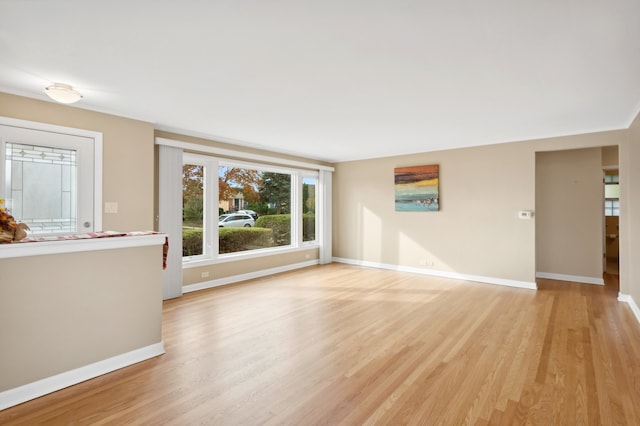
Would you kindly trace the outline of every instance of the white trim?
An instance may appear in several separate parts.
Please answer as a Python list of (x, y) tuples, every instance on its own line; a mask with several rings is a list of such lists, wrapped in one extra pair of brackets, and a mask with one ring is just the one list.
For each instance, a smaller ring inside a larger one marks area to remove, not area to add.
[(116, 249), (157, 245), (161, 245), (165, 243), (166, 235), (162, 234), (153, 234), (151, 235), (146, 235), (123, 237), (115, 237), (97, 238), (73, 240), (49, 241), (4, 244), (0, 245), (0, 259), (31, 256), (70, 253), (101, 250)]
[(244, 260), (285, 254), (316, 249), (320, 247), (316, 242), (308, 242), (297, 247), (293, 246), (285, 246), (250, 250), (220, 255), (216, 258), (203, 257), (190, 260), (183, 259), (182, 267), (185, 269), (200, 267)]
[(320, 170), (335, 171), (334, 167), (326, 166), (318, 164), (275, 157), (252, 153), (221, 148), (205, 145), (156, 137), (155, 145), (160, 145), (169, 146), (185, 150), (219, 155), (273, 163), (283, 165), (300, 167), (309, 169)]
[(564, 281), (575, 282), (589, 284), (600, 285), (604, 285), (604, 278), (592, 277), (578, 276), (562, 274), (551, 273), (541, 272), (537, 272), (536, 275), (537, 278), (541, 278), (548, 279)]
[(319, 264), (319, 260), (312, 260), (310, 261), (287, 265), (279, 267), (267, 269), (249, 273), (232, 276), (183, 286), (183, 293), (191, 292), (226, 285), (238, 282), (262, 277), (279, 273), (307, 267)]
[(94, 231), (103, 231), (102, 214), (102, 206), (103, 196), (102, 192), (103, 182), (103, 138), (102, 133), (97, 133), (94, 137), (94, 228), (93, 226)]
[(190, 155), (195, 158), (201, 157), (215, 160), (218, 163), (216, 167), (223, 167), (253, 169), (258, 171), (284, 174), (291, 175), (298, 175), (298, 177), (304, 174), (310, 176), (319, 176), (319, 170), (310, 170), (302, 168), (295, 168), (291, 166), (282, 165), (280, 166), (267, 163), (253, 162), (241, 160), (237, 160), (233, 158), (225, 157), (221, 157), (205, 154), (197, 154), (186, 151), (185, 155)]
[[(219, 242), (218, 238), (213, 238), (215, 232), (217, 237), (217, 231), (213, 232), (217, 228), (218, 218), (218, 203), (214, 203), (204, 202), (203, 207), (203, 253), (199, 255), (184, 257), (181, 252), (183, 268), (186, 262), (209, 262), (213, 258), (212, 253), (217, 253)], [(204, 167), (204, 186), (203, 190), (204, 200), (218, 200), (218, 193), (219, 189), (218, 180), (218, 173), (214, 172), (219, 169), (219, 161), (214, 157), (200, 154), (188, 153), (183, 151), (182, 158), (183, 167), (188, 164), (191, 165), (198, 165)], [(181, 197), (183, 196), (182, 189), (180, 191)]]
[[(319, 229), (327, 216), (330, 223), (331, 204), (330, 200), (325, 200), (321, 194), (327, 192), (321, 189), (331, 184), (331, 172), (324, 170), (314, 170), (279, 167), (265, 163), (255, 163), (227, 158), (220, 158), (200, 153), (186, 152), (182, 151), (182, 164), (197, 164), (205, 167), (205, 199), (218, 200), (218, 186), (215, 181), (218, 173), (214, 171), (221, 166), (230, 167), (238, 167), (285, 174), (291, 177), (291, 240), (289, 246), (275, 247), (220, 254), (217, 222), (217, 205), (205, 201), (204, 222), (204, 249), (202, 254), (182, 258), (182, 265), (183, 269), (285, 253), (295, 251), (311, 249), (317, 247), (323, 253), (323, 243)], [(302, 221), (303, 212), (302, 201), (302, 180), (306, 177), (311, 177), (317, 180), (316, 203), (320, 205), (320, 209), (316, 210), (316, 240), (303, 242)], [(156, 138), (156, 142), (159, 146), (159, 151), (170, 150), (176, 150), (176, 148), (159, 142), (163, 138)], [(215, 211), (207, 212), (207, 207), (213, 204)], [(168, 140), (174, 145), (179, 142)], [(329, 236), (332, 229), (328, 228)], [(161, 192), (170, 192), (170, 190), (165, 190)], [(165, 166), (160, 170), (169, 168)], [(163, 233), (167, 231), (160, 228)], [(330, 189), (328, 194), (330, 198)]]
[(314, 216), (315, 216), (314, 227), (315, 233), (314, 240), (308, 241), (304, 241), (304, 207), (301, 199), (301, 203), (300, 207), (302, 208), (300, 230), (301, 237), (299, 247), (319, 245), (321, 240), (318, 235), (319, 231), (319, 223), (324, 222), (319, 220), (321, 216), (327, 218), (321, 214), (317, 207), (321, 205), (319, 200), (320, 198), (318, 189), (320, 186), (321, 179), (320, 175), (328, 172), (304, 171), (299, 174), (301, 188), (304, 188), (304, 184), (305, 179), (314, 180), (316, 189), (314, 193), (315, 198), (314, 202), (316, 206)]
[(300, 247), (302, 243), (302, 217), (303, 213), (302, 198), (302, 177), (299, 172), (294, 174), (290, 174), (290, 197), (291, 203), (290, 212), (290, 243), (296, 247)]
[(637, 321), (640, 323), (640, 309), (634, 300), (631, 295), (627, 294), (619, 293), (618, 297), (618, 301), (627, 303), (630, 307)]
[(94, 140), (94, 167), (93, 210), (93, 227), (94, 231), (102, 231), (102, 202), (103, 196), (102, 191), (103, 185), (103, 134), (100, 132), (43, 123), (0, 116), (0, 124), (4, 125), (50, 132), (90, 138)]
[(160, 342), (122, 354), (78, 368), (71, 370), (2, 392), (0, 392), (0, 410), (2, 410), (59, 390), (105, 374), (140, 362), (163, 354), (165, 353), (164, 345), (162, 341)]
[(619, 292), (617, 297), (618, 301), (623, 302), (628, 302), (631, 297), (630, 295)]
[(333, 257), (333, 261), (348, 264), (383, 269), (427, 275), (469, 281), (512, 287), (534, 290), (538, 287), (535, 282), (530, 282), (482, 276), (443, 271), (431, 270), (409, 267), (398, 265), (394, 265), (351, 259)]

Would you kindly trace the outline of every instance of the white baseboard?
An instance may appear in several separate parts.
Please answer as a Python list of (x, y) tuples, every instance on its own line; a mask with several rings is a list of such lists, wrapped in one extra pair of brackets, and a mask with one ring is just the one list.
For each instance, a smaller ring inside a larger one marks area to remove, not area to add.
[(628, 294), (619, 293), (618, 298), (619, 301), (628, 303), (631, 309), (635, 316), (636, 320), (640, 323), (640, 309), (632, 297)]
[(332, 261), (348, 264), (362, 266), (420, 274), (469, 281), (505, 286), (536, 290), (537, 286), (535, 282), (529, 282), (482, 276), (434, 270), (425, 269), (396, 265), (385, 264), (373, 262), (334, 257)]
[(211, 288), (243, 281), (262, 277), (279, 273), (302, 268), (319, 264), (319, 259), (310, 261), (299, 263), (248, 273), (207, 281), (183, 286), (182, 291), (185, 293)]
[(537, 272), (536, 275), (537, 278), (551, 279), (555, 280), (575, 282), (589, 284), (600, 285), (604, 285), (604, 279), (601, 277), (589, 277), (569, 275), (552, 273), (541, 272)]
[(145, 360), (161, 355), (165, 353), (163, 342), (160, 342), (122, 354), (91, 364), (43, 379), (5, 391), (0, 392), (0, 411), (5, 409), (62, 389)]

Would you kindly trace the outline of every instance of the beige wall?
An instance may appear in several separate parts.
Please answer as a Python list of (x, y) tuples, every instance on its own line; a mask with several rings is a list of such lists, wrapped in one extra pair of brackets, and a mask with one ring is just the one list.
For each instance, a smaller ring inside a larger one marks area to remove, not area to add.
[(610, 146), (608, 147), (602, 147), (602, 166), (607, 168), (614, 167), (618, 166), (618, 146)]
[[(529, 220), (518, 219), (517, 214), (519, 210), (535, 210), (535, 160), (537, 151), (553, 151), (624, 144), (627, 140), (627, 130), (614, 131), (471, 148), (340, 163), (336, 165), (333, 211), (334, 218), (333, 249), (334, 256), (353, 260), (527, 282), (535, 281), (536, 265), (535, 246), (536, 218)], [(441, 211), (432, 213), (394, 212), (394, 182), (393, 171), (395, 167), (439, 163)], [(425, 261), (433, 265), (422, 265)]]
[(603, 225), (602, 150), (598, 148), (571, 150), (536, 153), (536, 248), (537, 272), (602, 279), (603, 265), (602, 253)]
[[(311, 249), (292, 252), (284, 254), (241, 260), (236, 261), (183, 269), (183, 285), (187, 285), (196, 284), (205, 281), (213, 281), (226, 278), (248, 274), (270, 269), (285, 267), (289, 265), (311, 261), (319, 258), (318, 248)], [(203, 272), (209, 275), (205, 278), (201, 277)]]
[(154, 128), (153, 124), (53, 103), (8, 94), (0, 92), (0, 116), (88, 130), (103, 133), (103, 202), (118, 202), (119, 212), (116, 214), (103, 214), (103, 230), (129, 231), (152, 230), (154, 226), (153, 208), (154, 204)]
[[(0, 328), (0, 340), (4, 349), (0, 353), (0, 391), (5, 390), (153, 344), (161, 341), (162, 271), (160, 265), (161, 247), (143, 248), (28, 257), (0, 260), (3, 275), (0, 284), (0, 321), (11, 326)], [(153, 124), (33, 99), (0, 93), (0, 116), (99, 132), (103, 134), (103, 201), (118, 202), (118, 214), (102, 214), (103, 230), (134, 231), (154, 229), (154, 129)]]
[(0, 343), (0, 392), (81, 367), (161, 342), (162, 282), (162, 246), (153, 246), (5, 259), (0, 260), (2, 275), (0, 282)]
[[(532, 282), (535, 274), (534, 251), (534, 220), (518, 220), (518, 210), (534, 210), (534, 182), (530, 177), (534, 175), (535, 159), (532, 155), (523, 155), (519, 146), (512, 144), (435, 152), (404, 156), (343, 163), (337, 164), (334, 183), (334, 256), (370, 262)], [(440, 212), (394, 212), (394, 167), (428, 164), (440, 164)]]
[(629, 130), (629, 142), (625, 148), (620, 154), (621, 206), (623, 214), (620, 219), (620, 291), (631, 296), (637, 305), (640, 305), (640, 262), (637, 261), (640, 257), (640, 114), (638, 113)]

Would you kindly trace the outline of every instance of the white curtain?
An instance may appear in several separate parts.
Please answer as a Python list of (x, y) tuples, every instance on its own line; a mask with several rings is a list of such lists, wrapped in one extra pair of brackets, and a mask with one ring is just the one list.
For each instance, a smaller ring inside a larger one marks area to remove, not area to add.
[(320, 234), (319, 232), (320, 241), (319, 260), (321, 264), (327, 264), (332, 262), (332, 178), (332, 172), (327, 170), (320, 170), (320, 180), (319, 184), (320, 188), (320, 193), (319, 193), (322, 212), (322, 219), (320, 225)]
[(169, 241), (169, 249), (167, 259), (167, 266), (163, 275), (163, 300), (179, 297), (182, 295), (182, 175), (183, 149), (163, 145), (159, 145), (159, 210), (158, 231), (168, 235)]

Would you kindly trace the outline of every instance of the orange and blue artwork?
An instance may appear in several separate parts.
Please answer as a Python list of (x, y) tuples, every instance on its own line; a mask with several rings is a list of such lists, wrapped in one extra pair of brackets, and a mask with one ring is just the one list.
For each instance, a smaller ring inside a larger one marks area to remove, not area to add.
[(424, 166), (416, 166), (395, 168), (395, 211), (439, 211), (439, 165), (426, 165)]

